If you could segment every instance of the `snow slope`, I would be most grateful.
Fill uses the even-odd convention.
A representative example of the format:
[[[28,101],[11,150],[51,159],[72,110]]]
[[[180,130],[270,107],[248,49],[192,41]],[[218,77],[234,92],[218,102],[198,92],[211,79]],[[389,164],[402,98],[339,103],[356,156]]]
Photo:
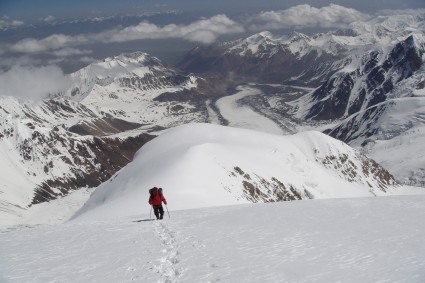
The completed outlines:
[[[392,173],[397,180],[405,184],[421,186],[425,184],[424,178],[425,174],[424,166],[425,162],[425,156],[423,150],[425,127],[425,102],[424,97],[407,97],[394,99],[381,103],[374,107],[351,116],[343,121],[329,133],[332,136],[348,143],[353,147],[361,148],[369,156],[375,160]]]
[[[394,196],[392,197],[321,200],[265,204],[256,204],[181,211],[171,211],[171,219],[149,222],[147,214],[137,214],[114,221],[73,221],[62,225],[43,227],[0,234],[0,282],[208,282],[398,282],[419,283],[425,281],[425,223],[425,196]]]
[[[9,231],[48,225],[63,223],[71,218],[75,213],[89,198],[93,188],[83,188],[71,192],[65,196],[60,198],[28,207],[15,207],[15,211],[11,210],[6,210],[7,206],[2,203],[1,210],[6,213],[0,213],[0,233]]]
[[[180,97],[181,92],[191,92],[198,88],[198,78],[182,75],[173,69],[162,64],[158,59],[141,52],[125,54],[95,62],[69,76],[75,83],[66,93],[51,95],[45,99],[35,102],[0,95],[0,172],[0,218],[3,223],[21,223],[26,216],[30,205],[50,200],[65,195],[71,191],[87,187],[94,187],[106,180],[132,158],[133,154],[143,143],[139,137],[149,130],[156,131],[177,124],[199,119],[204,122],[202,111],[188,102],[165,101],[161,102],[152,100],[163,94]]]
[[[307,132],[289,136],[282,136],[247,130],[208,124],[190,124],[170,129],[145,145],[137,152],[133,161],[120,171],[107,182],[98,187],[89,200],[77,214],[88,219],[101,215],[106,218],[126,216],[148,211],[150,207],[144,206],[148,199],[148,189],[154,186],[163,187],[170,202],[170,209],[184,209],[252,202],[267,202],[317,198],[357,197],[409,193],[408,189],[398,185],[384,169],[343,143],[318,132]]]

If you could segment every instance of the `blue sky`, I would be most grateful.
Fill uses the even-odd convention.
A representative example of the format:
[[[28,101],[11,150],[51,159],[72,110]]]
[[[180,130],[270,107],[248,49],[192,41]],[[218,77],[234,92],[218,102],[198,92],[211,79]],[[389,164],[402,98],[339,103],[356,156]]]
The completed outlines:
[[[147,11],[158,11],[168,9],[176,9],[186,12],[195,12],[206,15],[219,12],[228,14],[243,13],[250,13],[257,11],[276,9],[284,9],[303,3],[295,0],[284,0],[280,1],[274,0],[118,0],[6,0],[0,0],[0,16],[7,16],[13,19],[30,22],[49,16],[53,16],[58,19],[82,18],[92,16],[100,16],[121,14],[132,14]],[[311,0],[303,2],[319,7],[327,5],[331,3],[353,8],[365,12],[372,12],[382,9],[403,9],[410,8],[412,9],[425,7],[425,1],[421,0],[374,0],[364,1],[342,0],[326,1],[328,0]]]
[[[38,19],[38,18],[50,15],[60,18],[77,18],[95,15],[101,13],[105,14],[120,10],[120,6],[123,7],[122,5],[116,5],[123,2],[125,9],[130,10],[132,4],[140,1],[127,0],[121,1],[81,0],[63,1],[65,0],[0,0],[0,14],[14,18],[30,22]]]

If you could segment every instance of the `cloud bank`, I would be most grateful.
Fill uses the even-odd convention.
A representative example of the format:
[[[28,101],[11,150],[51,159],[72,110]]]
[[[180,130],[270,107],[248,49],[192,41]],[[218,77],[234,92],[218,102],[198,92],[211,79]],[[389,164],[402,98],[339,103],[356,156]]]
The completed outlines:
[[[163,39],[178,38],[192,42],[211,44],[221,35],[242,33],[246,30],[257,31],[283,29],[326,28],[341,28],[348,27],[352,22],[369,20],[372,16],[351,8],[333,4],[319,8],[314,7],[308,4],[301,4],[284,10],[270,11],[265,11],[244,19],[244,23],[239,23],[225,15],[221,14],[208,18],[204,18],[185,25],[171,24],[161,26],[146,21],[132,26],[115,28],[96,33],[74,35],[54,34],[41,39],[27,38],[3,48],[3,53],[8,51],[27,54],[49,52],[56,56],[88,55],[88,51],[79,51],[76,46],[87,44],[122,42],[147,39]],[[378,15],[390,15],[395,13],[412,14],[423,13],[424,9],[412,10],[384,10],[378,11]],[[49,16],[44,20],[54,20],[53,16]]]
[[[247,31],[256,32],[266,30],[296,29],[311,28],[323,28],[334,29],[348,27],[352,22],[368,20],[375,16],[399,14],[423,16],[425,9],[387,10],[381,10],[372,15],[366,14],[354,9],[334,4],[318,8],[306,4],[291,7],[284,10],[264,11],[236,21],[223,14],[197,20],[187,24],[173,24],[159,25],[146,21],[133,25],[124,27],[120,26],[95,33],[86,33],[73,35],[55,34],[42,38],[26,38],[14,43],[0,43],[0,69],[11,69],[13,65],[25,66],[61,64],[65,68],[71,64],[77,65],[83,63],[89,63],[95,60],[93,53],[90,49],[105,45],[106,50],[108,43],[123,43],[136,40],[151,39],[180,39],[197,43],[210,44],[217,40],[221,35],[238,34]],[[15,21],[3,15],[0,19],[0,29],[23,25],[23,22]],[[39,19],[45,22],[55,22],[54,15]]]
[[[94,34],[84,34],[71,36],[60,34],[55,34],[42,39],[27,38],[19,41],[9,47],[10,51],[22,53],[37,53],[50,51],[67,48],[67,50],[74,46],[93,43],[105,43],[122,42],[145,39],[156,39],[179,38],[193,42],[197,42],[207,44],[213,43],[220,35],[228,34],[232,34],[244,32],[244,28],[239,24],[229,18],[225,15],[217,15],[210,18],[202,19],[186,25],[181,25],[171,24],[163,26],[159,26],[148,22],[142,22],[137,25],[109,30]]]
[[[297,5],[285,10],[263,12],[251,18],[249,28],[251,30],[271,30],[276,29],[299,28],[319,27],[328,28],[338,27],[338,28],[347,26],[353,22],[370,18],[370,16],[362,13],[354,9],[334,4],[320,8],[313,7],[307,4]]]
[[[64,90],[70,87],[72,82],[71,79],[64,75],[61,69],[56,66],[34,67],[29,67],[15,66],[5,72],[0,72],[0,95],[5,96],[12,96],[24,99],[38,100],[46,97],[50,94],[54,94]]]
[[[78,55],[87,55],[92,53],[92,51],[90,50],[85,50],[74,48],[68,47],[66,48],[65,48],[53,51],[53,54],[58,57],[66,57]]]
[[[11,51],[23,53],[36,53],[43,52],[60,49],[70,46],[78,45],[92,42],[91,41],[90,36],[85,35],[69,36],[61,34],[54,34],[42,39],[27,38],[19,41],[11,46],[10,49]]]
[[[192,42],[211,44],[221,35],[242,33],[246,30],[257,31],[283,29],[324,28],[343,28],[349,26],[352,22],[369,20],[372,16],[354,9],[335,4],[317,8],[307,4],[293,6],[285,10],[265,11],[244,19],[243,23],[236,22],[225,15],[221,14],[208,18],[204,18],[185,25],[171,24],[161,26],[148,22],[142,22],[136,25],[125,27],[118,27],[97,33],[73,35],[55,34],[41,39],[27,38],[0,48],[0,53],[13,52],[26,54],[52,52],[53,55],[62,57],[75,55],[88,55],[86,51],[82,54],[78,53],[76,46],[87,44],[122,42],[147,39],[163,39],[178,38]],[[409,14],[423,14],[425,9],[407,10],[380,10],[376,15]],[[13,26],[18,27],[25,23],[18,21],[13,21],[7,17],[1,17],[0,22],[0,29],[6,29]],[[40,20],[46,22],[55,22],[55,17],[50,15]]]
[[[217,15],[210,18],[199,20],[187,25],[181,25],[171,24],[161,27],[147,22],[143,22],[135,26],[131,26],[114,32],[111,37],[105,38],[105,42],[120,42],[141,39],[153,39],[176,38],[181,38],[193,42],[198,42],[208,44],[214,42],[218,36],[226,34],[232,34],[244,32],[244,28],[239,24],[229,18],[225,15]],[[107,33],[99,36],[107,35]]]

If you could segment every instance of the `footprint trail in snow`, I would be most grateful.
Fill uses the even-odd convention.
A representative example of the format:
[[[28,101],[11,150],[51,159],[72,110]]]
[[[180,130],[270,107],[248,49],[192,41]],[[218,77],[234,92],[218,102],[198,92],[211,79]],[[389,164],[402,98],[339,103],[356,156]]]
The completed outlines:
[[[160,273],[161,277],[159,282],[167,283],[171,283],[180,282],[179,278],[182,276],[185,269],[179,266],[179,258],[180,252],[179,252],[177,240],[175,236],[175,232],[168,227],[170,226],[162,222],[157,221],[153,224],[155,229],[155,230],[159,237],[163,248],[162,252],[165,254],[159,260],[159,262],[155,267],[156,272]]]

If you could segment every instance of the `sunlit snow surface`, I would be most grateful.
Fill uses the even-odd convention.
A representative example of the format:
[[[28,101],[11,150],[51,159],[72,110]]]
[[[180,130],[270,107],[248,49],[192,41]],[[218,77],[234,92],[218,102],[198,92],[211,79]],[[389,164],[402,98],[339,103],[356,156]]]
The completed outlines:
[[[301,201],[269,204],[253,204],[181,211],[170,211],[171,218],[160,221],[141,221],[149,218],[148,214],[135,215],[115,220],[86,222],[76,220],[62,225],[43,227],[0,234],[0,282],[7,282],[324,282],[425,282],[425,221],[425,196],[393,196],[389,197]],[[141,200],[140,206],[147,205]]]
[[[382,190],[377,178],[364,173],[363,162],[354,150],[342,142],[318,132],[312,131],[289,136],[283,136],[210,124],[188,124],[168,130],[141,148],[130,163],[109,180],[98,187],[77,215],[86,219],[111,218],[127,216],[142,212],[147,212],[148,189],[154,186],[163,187],[167,197],[175,201],[170,202],[171,209],[186,209],[246,203],[252,202],[248,197],[244,181],[260,180],[254,185],[266,195],[270,195],[271,183],[274,178],[288,188],[293,187],[303,199],[310,198],[338,198],[376,196],[416,193],[413,189],[392,184]],[[347,174],[338,164],[326,167],[323,160],[344,155],[353,165],[353,179],[349,179]],[[243,174],[237,173],[239,169],[243,170]],[[260,202],[266,201],[260,198]]]

